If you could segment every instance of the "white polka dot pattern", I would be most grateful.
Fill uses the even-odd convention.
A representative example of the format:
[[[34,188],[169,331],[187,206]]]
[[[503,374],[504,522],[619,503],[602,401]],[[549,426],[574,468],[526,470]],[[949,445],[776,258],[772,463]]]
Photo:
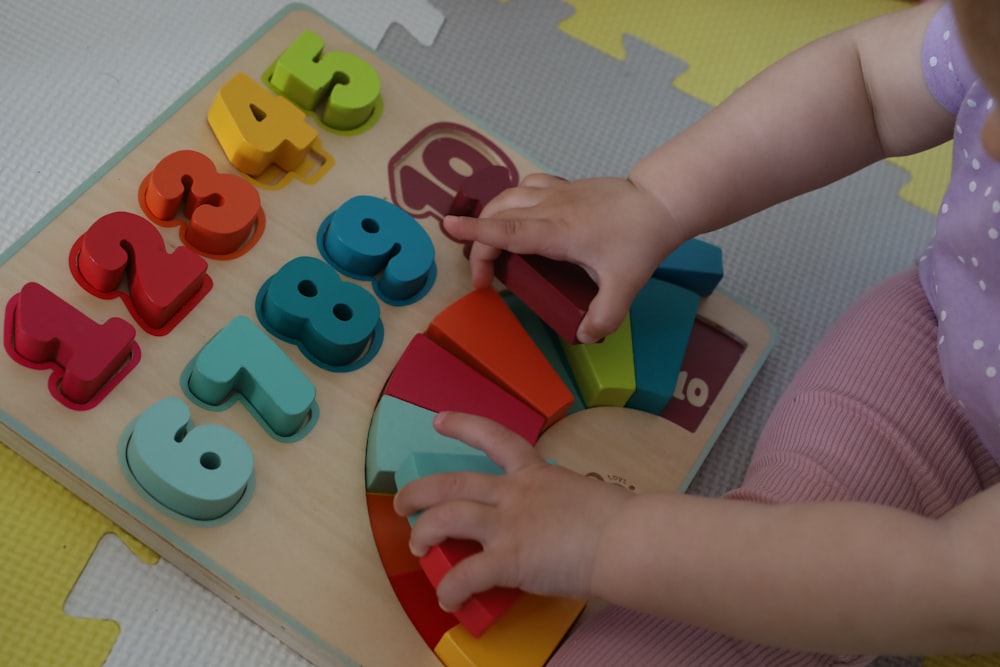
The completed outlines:
[[[1000,244],[1000,184],[1000,165],[985,152],[980,140],[982,125],[996,103],[976,77],[957,39],[953,39],[953,18],[947,6],[933,20],[924,44],[924,73],[932,93],[943,106],[956,114],[952,179],[941,204],[935,236],[919,263],[922,282],[939,320],[938,349],[947,388],[966,410],[971,423],[996,457],[1000,457],[1000,382],[996,381],[1000,360]]]

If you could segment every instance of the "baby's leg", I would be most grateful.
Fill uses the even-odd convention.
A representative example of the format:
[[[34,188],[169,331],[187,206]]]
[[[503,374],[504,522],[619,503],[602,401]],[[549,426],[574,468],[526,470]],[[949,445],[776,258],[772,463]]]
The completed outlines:
[[[810,500],[852,500],[887,504],[935,518],[1000,478],[1000,469],[981,445],[944,388],[938,364],[936,322],[922,292],[915,269],[893,277],[870,291],[839,320],[810,356],[776,406],[763,432],[743,484],[726,496],[751,502],[782,503]],[[596,613],[569,637],[549,665],[629,665],[784,666],[868,664],[863,657],[806,655],[770,649],[623,609],[610,606]]]

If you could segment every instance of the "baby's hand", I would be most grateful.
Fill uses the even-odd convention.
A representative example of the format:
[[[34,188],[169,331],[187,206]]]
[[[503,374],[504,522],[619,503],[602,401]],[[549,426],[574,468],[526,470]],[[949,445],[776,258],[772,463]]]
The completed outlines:
[[[445,231],[456,240],[473,242],[470,257],[473,285],[477,288],[488,286],[493,277],[493,263],[502,250],[523,254],[536,254],[581,265],[597,283],[599,290],[580,326],[577,336],[581,342],[595,342],[618,329],[633,299],[665,256],[685,240],[672,221],[669,213],[659,200],[630,181],[618,178],[602,178],[568,181],[550,175],[534,174],[525,178],[520,186],[504,191],[484,208],[479,219],[449,216],[444,219]]]
[[[410,549],[420,557],[432,546],[450,538],[476,540],[484,550],[465,559],[452,568],[440,582],[436,591],[442,608],[455,611],[471,595],[497,586],[517,588],[536,594],[583,598],[591,596],[591,573],[605,529],[632,495],[618,486],[605,483],[545,462],[531,445],[501,425],[481,417],[457,413],[439,413],[434,424],[440,433],[463,441],[484,452],[506,471],[502,476],[473,473],[447,473],[414,480],[397,493],[394,506],[398,514],[407,515],[423,510],[412,529]]]

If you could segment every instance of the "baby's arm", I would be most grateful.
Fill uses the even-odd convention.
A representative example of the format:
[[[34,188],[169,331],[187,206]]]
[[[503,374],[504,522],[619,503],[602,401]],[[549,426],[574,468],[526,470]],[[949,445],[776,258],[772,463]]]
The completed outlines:
[[[810,503],[770,505],[677,495],[635,495],[609,524],[594,562],[593,593],[617,602],[763,644],[813,652],[917,655],[1000,651],[1000,569],[995,566],[1000,549],[1000,487],[992,487],[936,520],[879,505],[843,503]],[[621,548],[642,534],[642,549]]]
[[[396,510],[405,515],[427,507],[412,529],[411,547],[418,555],[447,536],[478,540],[485,549],[455,566],[437,586],[442,607],[455,610],[468,595],[501,584],[541,594],[599,598],[755,642],[804,651],[873,654],[915,654],[1000,651],[1000,569],[995,564],[1000,545],[1000,486],[981,493],[937,521],[883,506],[849,503],[808,503],[773,505],[665,493],[636,495],[544,462],[530,445],[502,427],[480,417],[443,412],[435,423],[444,434],[462,439],[490,455],[508,473],[501,477],[468,473],[440,475],[411,482],[396,495]]]
[[[684,240],[731,223],[787,199],[832,182],[882,158],[918,151],[949,139],[953,120],[933,99],[922,78],[921,52],[924,30],[941,3],[931,2],[875,19],[815,41],[768,68],[706,116],[635,165],[627,179],[593,179],[569,183],[547,176],[529,176],[520,187],[506,191],[485,208],[481,219],[447,218],[444,225],[452,237],[475,242],[471,256],[474,285],[483,287],[492,278],[492,262],[501,249],[571,260],[587,268],[600,288],[578,334],[581,341],[592,341],[617,329],[635,295],[665,256]]]

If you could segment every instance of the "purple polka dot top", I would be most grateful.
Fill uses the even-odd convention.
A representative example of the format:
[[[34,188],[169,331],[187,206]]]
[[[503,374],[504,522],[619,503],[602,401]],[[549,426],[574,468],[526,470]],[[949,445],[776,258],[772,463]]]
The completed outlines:
[[[983,122],[995,103],[974,72],[960,44],[951,8],[946,4],[932,20],[923,45],[923,70],[929,89],[942,106],[956,115],[952,176],[940,208],[934,239],[919,263],[921,282],[939,322],[938,349],[945,383],[952,396],[961,403],[972,426],[995,459],[1000,461],[1000,165],[985,153],[980,138]]]

